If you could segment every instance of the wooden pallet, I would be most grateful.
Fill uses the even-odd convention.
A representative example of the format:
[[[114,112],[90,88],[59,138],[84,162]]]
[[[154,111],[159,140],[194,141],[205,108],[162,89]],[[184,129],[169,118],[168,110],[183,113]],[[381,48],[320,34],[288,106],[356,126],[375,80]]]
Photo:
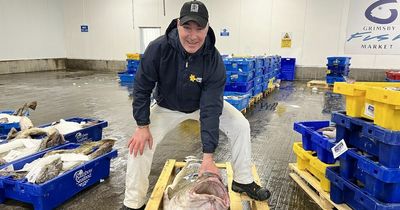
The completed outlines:
[[[306,171],[301,170],[297,168],[296,163],[291,163],[290,162],[289,167],[292,171],[289,175],[322,209],[327,210],[335,209],[340,210],[350,210],[352,209],[348,206],[344,204],[337,204],[332,201],[331,201],[329,193],[325,192],[321,187],[318,180],[313,175]]]
[[[313,80],[308,82],[307,83],[307,87],[311,88],[315,87],[318,88],[327,89],[332,88],[325,82],[327,81],[321,80]]]
[[[176,160],[170,159],[165,164],[163,169],[157,182],[146,206],[146,210],[162,210],[162,205],[163,195],[166,188],[173,180],[175,176],[175,169],[184,167],[185,162],[177,162]],[[251,210],[269,210],[269,207],[266,201],[262,202],[253,200],[247,196],[231,191],[231,184],[233,180],[233,174],[232,167],[229,161],[225,163],[216,163],[217,167],[222,169],[226,169],[230,201],[230,210],[242,210],[242,201],[246,201],[250,202]],[[257,172],[256,167],[253,165],[252,171],[254,179],[256,183],[260,184],[260,179]]]
[[[255,105],[255,99],[253,96],[249,101],[249,108],[250,108]]]
[[[257,94],[255,97],[254,95],[255,101],[257,103],[262,100],[263,96],[263,95],[264,94],[261,93]]]

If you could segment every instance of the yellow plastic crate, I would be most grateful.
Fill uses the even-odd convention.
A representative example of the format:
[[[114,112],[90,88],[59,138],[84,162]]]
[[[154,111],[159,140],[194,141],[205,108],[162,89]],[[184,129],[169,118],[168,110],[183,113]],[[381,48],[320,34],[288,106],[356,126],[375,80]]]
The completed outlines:
[[[134,60],[140,60],[140,54],[138,53],[128,53],[126,54],[127,58],[127,59]]]
[[[325,176],[327,167],[336,166],[340,165],[339,164],[339,163],[332,164],[328,164],[324,163],[317,158],[317,157],[312,155],[316,152],[308,151],[304,150],[301,142],[295,142],[293,145],[293,150],[297,157],[297,162],[296,164],[298,169],[303,170],[305,170],[309,172],[319,180],[321,188],[325,191],[328,192],[330,191],[330,182]]]
[[[361,117],[363,112],[365,108],[365,97],[367,86],[358,83],[352,84],[341,82],[335,82],[334,85],[334,93],[338,93],[346,96],[346,114],[352,117]]]
[[[274,84],[275,77],[269,79],[268,88],[273,88]]]
[[[400,115],[399,111],[400,101],[400,91],[388,90],[384,88],[389,87],[400,87],[400,83],[386,82],[359,82],[352,84],[341,82],[334,83],[334,92],[342,94],[346,96],[346,114],[352,117],[363,117],[369,119],[374,120],[374,123],[382,127],[393,130],[400,130]]]
[[[396,131],[400,131],[400,91],[392,90],[387,88],[379,87],[369,87],[366,93],[366,100],[372,102],[374,109],[374,122],[375,124],[388,129]],[[395,83],[389,86],[394,87]],[[396,84],[400,87],[400,82]]]

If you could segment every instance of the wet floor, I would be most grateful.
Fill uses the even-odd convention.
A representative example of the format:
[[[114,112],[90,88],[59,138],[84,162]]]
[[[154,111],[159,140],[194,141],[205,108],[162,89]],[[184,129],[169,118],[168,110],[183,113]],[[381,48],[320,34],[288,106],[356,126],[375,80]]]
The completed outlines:
[[[132,100],[131,93],[132,89],[129,85],[119,84],[116,73],[92,71],[58,71],[21,74],[0,75],[0,110],[16,108],[25,103],[34,100],[38,101],[38,108],[30,114],[34,124],[38,125],[75,116],[108,120],[109,126],[103,130],[103,137],[119,139],[114,147],[119,151],[119,156],[112,160],[110,177],[102,182],[78,194],[63,204],[57,209],[119,209],[122,205],[124,194],[125,176],[127,152],[126,144],[134,129],[135,123],[132,117],[131,104]],[[245,114],[251,125],[253,159],[263,184],[273,192],[269,202],[271,209],[320,209],[289,176],[288,163],[295,162],[295,157],[292,151],[292,142],[301,140],[301,136],[292,130],[294,121],[320,120],[330,119],[330,111],[343,107],[342,99],[328,92],[313,91],[305,86],[305,82],[283,82],[279,88],[256,105],[253,110]],[[150,177],[150,190],[152,190],[167,158],[180,160],[189,155],[201,156],[199,125],[196,121],[186,121],[169,133],[157,148]],[[215,158],[217,162],[229,161],[231,155],[226,136],[221,132],[220,139],[220,145],[216,151]],[[28,209],[33,207],[16,201],[7,200],[4,204],[0,204],[0,209]]]

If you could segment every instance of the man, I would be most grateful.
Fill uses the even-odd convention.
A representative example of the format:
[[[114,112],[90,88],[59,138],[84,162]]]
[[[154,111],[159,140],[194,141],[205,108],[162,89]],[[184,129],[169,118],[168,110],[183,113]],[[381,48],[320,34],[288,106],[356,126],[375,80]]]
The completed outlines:
[[[137,127],[128,144],[130,153],[128,157],[124,209],[144,209],[149,182],[148,178],[156,145],[161,141],[166,134],[180,123],[188,119],[200,120],[201,128],[201,137],[203,149],[203,159],[199,173],[208,172],[220,174],[213,160],[213,153],[218,145],[219,128],[225,133],[230,141],[234,174],[233,190],[237,192],[245,192],[251,197],[258,200],[266,200],[270,196],[270,192],[254,183],[251,171],[251,154],[250,127],[246,118],[230,104],[223,101],[223,93],[226,79],[225,68],[221,57],[215,46],[215,35],[208,23],[208,11],[204,4],[199,1],[185,2],[181,10],[179,19],[174,19],[166,30],[166,34],[150,43],[141,59],[140,66],[135,78],[134,91],[133,112]],[[157,103],[150,107],[150,95],[156,85],[155,98]]]

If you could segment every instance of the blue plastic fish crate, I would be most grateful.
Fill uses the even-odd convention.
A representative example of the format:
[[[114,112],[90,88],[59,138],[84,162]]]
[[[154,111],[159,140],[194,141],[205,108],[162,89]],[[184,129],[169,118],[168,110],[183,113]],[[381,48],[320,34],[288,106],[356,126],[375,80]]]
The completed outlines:
[[[252,96],[253,92],[254,87],[253,89],[252,87],[249,91],[245,92],[240,92],[228,91],[224,91],[224,96],[242,96],[246,94],[250,96]]]
[[[259,77],[264,75],[264,69],[263,68],[259,68],[255,70],[255,77]]]
[[[339,140],[344,139],[347,144],[360,150],[368,153],[376,157],[380,164],[390,168],[400,168],[400,131],[392,131],[373,124],[373,122],[360,118],[356,118],[348,116],[343,112],[332,113],[332,122],[336,123],[337,132],[336,139]]]
[[[330,139],[322,135],[322,132],[318,132],[317,130],[321,128],[326,127],[330,125],[330,121],[309,121],[307,122],[303,122],[295,123],[296,129],[294,130],[298,129],[299,131],[297,132],[301,133],[300,131],[307,133],[306,138],[308,139],[305,141],[312,145],[313,151],[316,151],[318,159],[325,163],[329,164],[333,164],[337,161],[333,158],[333,155],[331,149],[335,144],[336,140],[337,139]],[[308,135],[309,133],[311,137]]]
[[[296,122],[294,123],[294,127],[293,129],[302,135],[302,140],[303,148],[308,151],[316,151],[316,146],[312,141],[311,139],[313,132],[321,128],[327,127],[330,125],[329,121],[311,121],[309,122]]]
[[[281,69],[282,71],[293,72],[295,71],[295,67],[296,59],[294,58],[282,58],[281,61]]]
[[[347,203],[351,208],[359,210],[396,210],[400,209],[400,203],[384,203],[371,196],[363,189],[343,178],[339,174],[339,167],[328,167],[326,171],[326,177],[331,181],[330,197],[332,201],[338,204]]]
[[[273,77],[270,76],[273,74],[270,73],[266,73],[268,74],[264,74],[264,80],[265,82],[269,82],[269,79]]]
[[[121,82],[133,82],[135,77],[135,74],[130,73],[126,72],[119,72],[118,75],[120,79]]]
[[[247,93],[252,87],[253,89],[254,83],[252,79],[251,81],[245,82],[240,82],[226,83],[225,87],[225,91],[238,92]]]
[[[249,104],[250,95],[246,94],[240,96],[239,95],[225,96],[224,95],[224,100],[225,100],[232,105],[237,109],[240,111],[246,108]]]
[[[332,76],[328,75],[327,74],[326,79],[327,84],[334,84],[336,82],[345,82],[345,78],[342,76]]]
[[[263,71],[263,75],[268,75],[270,72],[270,68],[266,67],[265,67]]]
[[[100,180],[108,177],[110,172],[110,160],[118,155],[116,150],[112,150],[112,151],[87,162],[69,171],[42,184],[35,184],[29,183],[26,179],[22,180],[14,180],[10,177],[0,177],[0,200],[2,204],[7,199],[12,199],[31,204],[33,205],[35,210],[49,210],[55,208],[75,195],[79,192],[99,182]],[[41,152],[23,159],[13,164],[15,170],[21,169],[24,165],[44,156],[45,152]],[[77,144],[70,143],[58,148],[59,149],[72,149],[80,146]]]
[[[341,66],[349,65],[350,63],[350,61],[351,57],[327,57],[328,63],[327,65],[332,66],[332,65]]]
[[[253,92],[253,96],[255,96],[261,93],[262,91],[263,85],[261,84],[257,84],[259,85],[254,86]]]
[[[314,145],[315,143],[315,146],[317,154],[318,159],[325,163],[330,164],[332,164],[336,162],[336,161],[333,156],[331,149],[334,145],[335,147],[336,139],[330,139],[326,137],[323,136],[322,133],[315,130],[312,134],[311,140]]]
[[[140,60],[133,60],[129,59],[128,61],[127,59],[127,66],[130,66],[136,68],[139,66],[140,62]]]
[[[247,82],[253,79],[254,77],[254,71],[245,72],[233,71],[227,71],[226,74],[226,82]]]
[[[265,59],[266,61],[265,57],[261,57],[263,56],[259,57],[254,58],[256,59],[256,63],[255,68],[258,69],[263,68],[265,65]]]
[[[262,91],[264,91],[268,89],[268,82],[263,82],[262,85]]]
[[[327,63],[327,69],[333,71],[338,72],[342,72],[349,71],[350,69],[350,64],[346,65],[339,65],[341,66],[335,65],[328,65]]]
[[[254,78],[253,83],[254,81],[254,87],[258,85],[262,84],[263,80],[264,80],[263,77],[263,76],[259,77]]]
[[[15,122],[17,123],[0,123],[0,135],[7,135],[12,128],[14,128],[18,130],[18,131],[20,130],[20,126],[19,122]],[[14,112],[14,110],[4,110],[0,111],[0,113],[5,114],[7,114],[12,115]]]
[[[355,183],[357,181],[363,184],[365,191],[382,202],[395,203],[393,202],[400,203],[400,168],[388,168],[377,163],[375,161],[373,157],[369,155],[363,155],[359,154],[357,150],[351,149],[346,152],[346,153],[339,157],[340,161],[340,175],[344,178]]]
[[[255,67],[255,59],[236,58],[230,58],[224,60],[225,67],[227,71],[235,71],[246,72],[253,71]]]
[[[282,70],[280,73],[280,74],[279,78],[283,81],[293,81],[295,78],[295,71],[286,71]]]
[[[97,124],[87,127],[81,129],[77,131],[67,134],[64,135],[64,139],[67,141],[75,143],[79,143],[87,141],[97,141],[102,139],[102,129],[108,126],[108,121],[98,120],[99,121]],[[79,123],[84,122],[94,121],[96,119],[75,117],[73,118],[65,119],[66,121]],[[45,124],[40,126],[38,127],[46,127],[52,125],[50,124]]]

